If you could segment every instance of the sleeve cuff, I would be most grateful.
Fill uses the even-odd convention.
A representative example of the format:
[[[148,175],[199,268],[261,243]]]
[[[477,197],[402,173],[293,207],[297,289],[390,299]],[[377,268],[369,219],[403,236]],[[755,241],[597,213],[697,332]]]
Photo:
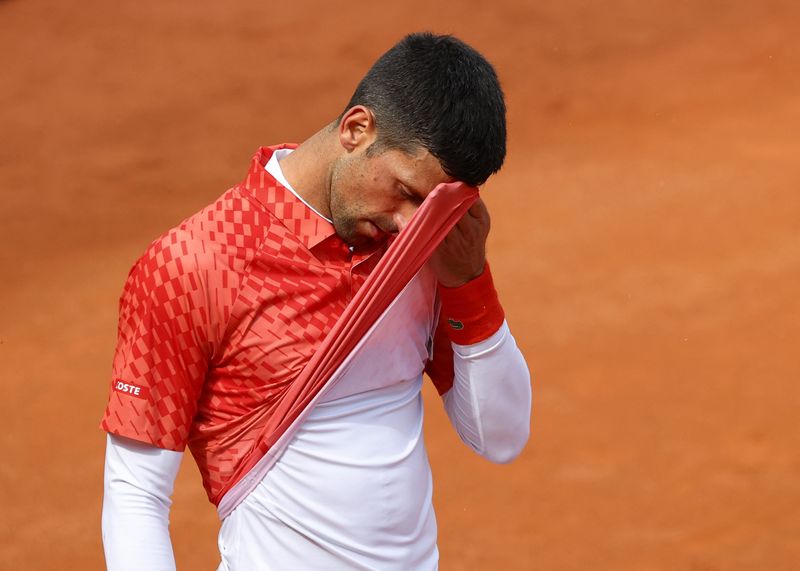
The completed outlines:
[[[452,288],[439,284],[438,289],[442,305],[441,309],[443,318],[440,322],[443,326],[450,341],[459,345],[470,345],[487,339],[501,327],[505,317],[495,289],[489,267],[488,261],[481,275],[461,286]]]

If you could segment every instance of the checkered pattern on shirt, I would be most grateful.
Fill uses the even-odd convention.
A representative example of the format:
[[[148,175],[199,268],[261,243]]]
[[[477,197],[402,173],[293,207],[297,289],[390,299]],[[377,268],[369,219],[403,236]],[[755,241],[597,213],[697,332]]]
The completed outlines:
[[[259,148],[245,180],[222,195],[217,201],[156,239],[132,268],[121,295],[118,340],[113,363],[112,389],[101,426],[104,430],[172,450],[182,450],[188,444],[198,464],[208,496],[214,503],[239,463],[253,448],[260,420],[279,407],[283,395],[374,267],[382,251],[354,257],[329,224],[263,170],[274,148]],[[117,380],[144,388],[144,399],[114,389]]]

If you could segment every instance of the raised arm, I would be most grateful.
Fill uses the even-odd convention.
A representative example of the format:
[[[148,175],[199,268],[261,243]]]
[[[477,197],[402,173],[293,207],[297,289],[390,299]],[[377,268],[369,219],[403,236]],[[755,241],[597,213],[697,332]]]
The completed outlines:
[[[482,201],[478,200],[453,229],[431,258],[431,265],[439,281],[440,314],[434,337],[432,359],[425,368],[443,398],[449,418],[463,441],[479,454],[494,462],[507,462],[519,455],[529,436],[531,401],[530,375],[525,361],[510,332],[494,286],[485,253],[485,246],[490,227],[490,216]]]
[[[442,396],[448,416],[462,440],[480,455],[494,462],[509,462],[520,454],[529,437],[531,406],[531,387],[528,367],[509,329],[492,283],[490,272],[487,265],[484,274],[462,286],[454,288],[439,287],[441,305],[440,316],[434,337],[433,354],[426,370]]]

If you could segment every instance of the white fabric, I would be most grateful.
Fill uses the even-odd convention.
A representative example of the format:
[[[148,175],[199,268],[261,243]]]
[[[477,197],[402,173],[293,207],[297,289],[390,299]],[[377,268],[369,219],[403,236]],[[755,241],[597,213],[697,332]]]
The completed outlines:
[[[126,438],[107,434],[102,517],[102,533],[107,569],[111,571],[174,571],[175,565],[169,533],[169,512],[174,481],[184,453],[162,449]]]
[[[530,429],[531,393],[530,374],[505,320],[500,329],[488,339],[472,345],[461,345],[453,344],[455,377],[454,385],[443,397],[446,412],[462,440],[478,454],[493,462],[506,463],[517,457],[528,440]]]
[[[218,536],[224,571],[243,571],[253,569],[358,569],[431,571],[437,566],[436,523],[432,505],[432,480],[422,436],[421,377],[387,387],[319,404],[303,424],[282,456],[252,493],[224,521]]]

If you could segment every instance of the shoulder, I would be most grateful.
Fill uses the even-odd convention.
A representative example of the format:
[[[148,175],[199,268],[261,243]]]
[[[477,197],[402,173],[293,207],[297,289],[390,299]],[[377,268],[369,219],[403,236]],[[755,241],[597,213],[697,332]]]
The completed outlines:
[[[169,230],[150,243],[134,264],[129,273],[125,289],[127,293],[134,293],[138,296],[151,295],[165,289],[179,292],[186,289],[184,284],[199,279],[199,271],[211,262],[203,260],[206,247],[203,238],[188,228],[175,227]]]
[[[204,281],[208,273],[239,272],[243,270],[256,253],[271,224],[272,217],[270,213],[251,201],[235,187],[230,189],[214,202],[167,231],[150,243],[131,270],[131,276],[136,275],[143,283],[156,287],[162,284],[197,280]]]

